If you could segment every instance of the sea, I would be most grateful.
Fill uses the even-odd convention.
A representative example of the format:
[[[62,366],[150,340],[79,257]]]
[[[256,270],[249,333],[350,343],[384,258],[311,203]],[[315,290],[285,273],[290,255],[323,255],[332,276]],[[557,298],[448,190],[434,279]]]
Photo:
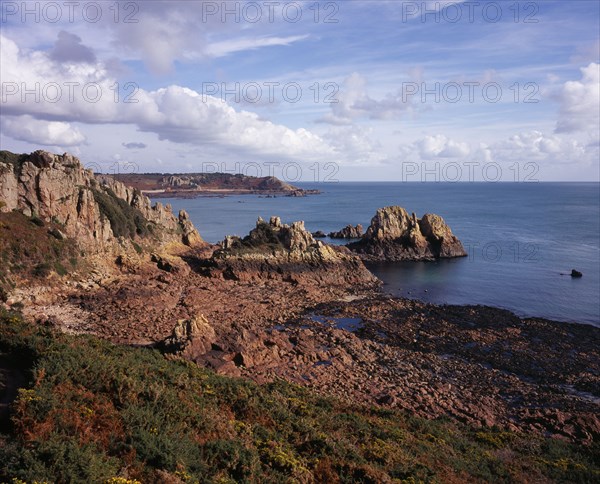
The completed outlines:
[[[329,232],[360,223],[366,228],[378,208],[397,204],[420,217],[428,212],[441,215],[466,248],[469,257],[428,262],[370,263],[369,268],[384,282],[383,291],[398,296],[440,304],[485,305],[508,309],[523,317],[540,317],[567,322],[585,323],[600,327],[600,185],[595,183],[485,183],[332,182],[328,183],[295,183],[299,187],[319,189],[322,194],[300,197],[241,195],[237,196],[159,199],[163,203],[170,203],[174,210],[186,209],[205,241],[216,243],[228,235],[245,236],[253,228],[258,217],[280,216],[284,224],[303,219],[308,230]],[[570,278],[571,269],[582,271],[583,278]],[[324,239],[332,244],[340,241]]]

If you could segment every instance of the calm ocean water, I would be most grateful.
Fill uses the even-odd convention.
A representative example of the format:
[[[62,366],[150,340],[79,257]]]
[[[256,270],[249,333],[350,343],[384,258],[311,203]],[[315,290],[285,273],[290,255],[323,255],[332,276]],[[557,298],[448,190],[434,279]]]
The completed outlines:
[[[470,257],[429,263],[415,262],[375,264],[370,268],[385,284],[384,289],[389,293],[436,303],[463,304],[482,304],[506,308],[522,316],[535,316],[600,326],[600,186],[596,183],[330,183],[313,184],[304,183],[299,186],[323,190],[321,195],[298,198],[286,197],[266,198],[250,195],[220,198],[160,199],[164,203],[171,203],[174,209],[186,209],[205,240],[216,243],[228,234],[244,236],[252,229],[258,216],[279,215],[285,223],[303,219],[309,230],[335,231],[348,224],[362,223],[366,229],[377,208],[389,205],[399,205],[420,216],[428,212],[441,215],[464,244]],[[574,268],[583,272],[583,279],[573,279],[567,275]]]

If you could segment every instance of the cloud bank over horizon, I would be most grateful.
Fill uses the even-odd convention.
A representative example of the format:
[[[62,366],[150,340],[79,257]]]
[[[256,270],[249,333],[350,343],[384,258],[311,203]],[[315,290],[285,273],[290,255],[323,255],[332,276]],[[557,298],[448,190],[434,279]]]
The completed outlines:
[[[29,151],[40,148],[72,152],[88,162],[134,161],[141,171],[200,171],[204,163],[297,163],[303,167],[336,162],[340,180],[401,179],[405,163],[456,163],[537,164],[539,180],[600,180],[600,67],[598,33],[598,6],[581,1],[571,2],[567,8],[540,2],[536,11],[528,10],[530,2],[517,2],[517,11],[504,8],[501,18],[492,18],[486,2],[467,8],[469,2],[279,2],[229,2],[184,1],[120,2],[118,8],[84,9],[58,12],[47,2],[35,2],[40,11],[21,12],[21,2],[2,2],[0,45],[0,150]]]

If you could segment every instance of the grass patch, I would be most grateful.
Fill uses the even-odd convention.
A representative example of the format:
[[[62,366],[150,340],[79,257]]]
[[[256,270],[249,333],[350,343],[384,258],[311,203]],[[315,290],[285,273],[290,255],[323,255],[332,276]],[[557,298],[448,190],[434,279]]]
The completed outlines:
[[[175,482],[175,476],[185,482],[245,482],[249,483],[304,482],[506,482],[547,481],[594,482],[599,478],[598,445],[586,448],[529,435],[504,432],[494,429],[476,430],[445,420],[424,420],[396,411],[358,406],[314,394],[303,388],[280,381],[262,386],[244,380],[222,377],[184,361],[168,359],[156,350],[122,347],[92,337],[64,335],[24,323],[17,314],[0,313],[0,361],[16,362],[30,381],[13,403],[13,429],[0,440],[0,481],[97,482]]]
[[[59,226],[53,222],[44,222],[36,217],[28,217],[19,212],[14,211],[6,213],[0,213],[0,287],[6,292],[12,288],[16,279],[32,277],[45,278],[53,271],[62,276],[66,274],[77,266],[80,254],[74,240],[61,236]]]

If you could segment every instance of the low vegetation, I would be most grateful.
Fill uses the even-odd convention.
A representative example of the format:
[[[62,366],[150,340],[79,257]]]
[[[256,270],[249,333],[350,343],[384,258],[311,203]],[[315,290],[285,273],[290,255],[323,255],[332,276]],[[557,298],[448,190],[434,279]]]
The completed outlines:
[[[17,168],[21,166],[24,161],[26,161],[29,155],[25,154],[16,154],[9,151],[4,150],[0,150],[0,163],[7,163]]]
[[[113,234],[117,237],[122,237],[134,239],[136,235],[142,237],[149,236],[152,232],[152,225],[142,214],[139,210],[131,206],[127,201],[119,198],[111,189],[105,188],[92,189],[95,200],[99,207],[101,215],[105,217],[109,220]]]
[[[44,278],[53,272],[63,276],[78,267],[80,254],[74,241],[67,238],[62,235],[60,224],[53,222],[46,222],[36,216],[28,217],[17,211],[5,213],[0,213],[0,301],[3,295],[13,286],[15,277],[30,278]]]
[[[240,256],[257,253],[274,253],[284,251],[285,247],[280,238],[279,232],[278,234],[269,223],[262,222],[253,229],[249,235],[242,238],[236,238],[230,247],[217,253],[217,257],[224,255]]]
[[[23,322],[17,314],[0,313],[0,396],[4,401],[13,392],[12,419],[0,441],[0,482],[173,483],[179,482],[236,483],[319,482],[323,483],[448,482],[531,482],[552,481],[599,482],[598,445],[586,448],[544,438],[489,429],[471,429],[446,420],[425,420],[397,411],[363,407],[316,395],[305,389],[280,381],[262,386],[240,379],[226,378],[179,359],[167,358],[156,350],[118,346],[89,336],[69,336]],[[16,391],[19,372],[25,387]]]

